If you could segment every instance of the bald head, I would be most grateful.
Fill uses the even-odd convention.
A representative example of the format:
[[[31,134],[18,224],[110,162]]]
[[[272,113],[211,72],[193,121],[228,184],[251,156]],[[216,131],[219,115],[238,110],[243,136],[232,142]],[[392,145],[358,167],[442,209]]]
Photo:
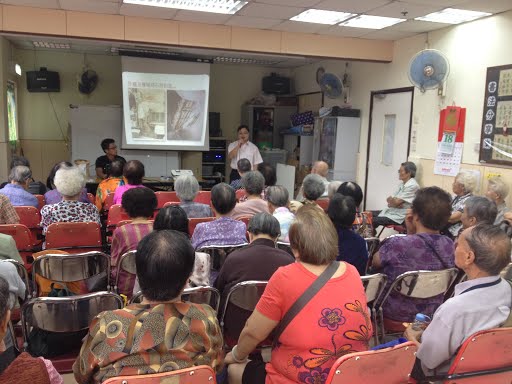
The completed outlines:
[[[323,177],[327,177],[328,172],[329,168],[327,163],[323,161],[318,161],[314,163],[314,164],[311,171],[312,174],[317,174]]]

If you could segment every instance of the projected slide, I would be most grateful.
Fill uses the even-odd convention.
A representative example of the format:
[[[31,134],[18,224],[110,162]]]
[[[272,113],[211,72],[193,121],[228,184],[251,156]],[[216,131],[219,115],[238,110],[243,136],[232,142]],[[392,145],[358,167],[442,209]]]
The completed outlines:
[[[209,76],[204,74],[192,75],[182,75],[127,72],[123,72],[124,124],[124,141],[126,148],[181,149],[202,150],[205,146],[205,141],[207,130],[207,113],[209,82]]]

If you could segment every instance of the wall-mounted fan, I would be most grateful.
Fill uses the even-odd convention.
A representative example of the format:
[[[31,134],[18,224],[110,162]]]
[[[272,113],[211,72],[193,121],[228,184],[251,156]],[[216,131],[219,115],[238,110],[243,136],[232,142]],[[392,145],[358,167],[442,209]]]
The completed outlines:
[[[448,76],[449,72],[449,63],[447,58],[441,51],[433,49],[426,49],[419,52],[411,59],[408,73],[411,83],[421,90],[423,92],[428,89],[435,89],[439,87],[442,87]]]
[[[333,99],[341,97],[343,94],[343,89],[344,89],[342,81],[339,77],[332,73],[323,73],[319,78],[318,83],[323,93],[329,98]],[[318,79],[318,72],[317,77]]]
[[[88,95],[92,93],[95,89],[98,83],[98,76],[96,72],[96,71],[90,69],[85,71],[81,74],[80,79],[78,83],[78,88],[80,93]]]

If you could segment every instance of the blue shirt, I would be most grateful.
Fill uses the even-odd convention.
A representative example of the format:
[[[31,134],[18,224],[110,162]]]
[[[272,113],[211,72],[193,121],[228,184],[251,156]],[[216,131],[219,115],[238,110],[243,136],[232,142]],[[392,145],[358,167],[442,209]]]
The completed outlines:
[[[21,185],[15,184],[7,184],[4,188],[0,189],[0,193],[6,196],[10,201],[13,206],[33,206],[38,209],[38,201],[36,197],[30,193],[25,190]]]
[[[344,261],[353,265],[358,271],[361,276],[365,275],[365,272],[368,260],[368,254],[366,242],[361,236],[350,229],[338,229],[339,251],[337,259],[339,261]]]

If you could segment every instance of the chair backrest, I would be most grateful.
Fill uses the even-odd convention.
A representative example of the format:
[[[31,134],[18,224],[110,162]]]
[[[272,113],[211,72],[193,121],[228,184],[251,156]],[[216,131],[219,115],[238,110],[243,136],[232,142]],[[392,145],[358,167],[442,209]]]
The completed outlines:
[[[194,200],[194,202],[210,205],[211,205],[211,191],[199,191]]]
[[[371,275],[361,276],[361,280],[364,288],[367,301],[368,304],[377,303],[379,298],[381,297],[384,292],[386,286],[387,280],[387,275],[380,273]]]
[[[229,254],[238,249],[245,247],[248,244],[246,243],[242,244],[236,245],[212,245],[205,247],[200,248],[195,251],[207,253],[210,257],[210,267],[216,270],[220,270],[225,260]]]
[[[45,195],[35,194],[37,195],[33,195],[37,198],[38,201],[39,211],[46,203],[44,196]]]
[[[97,222],[60,222],[58,223],[53,223],[47,228],[46,235],[46,249],[58,249],[65,250],[70,253],[80,253],[90,251],[102,251],[102,242],[100,226]]]
[[[511,352],[512,340],[512,328],[500,328],[477,332],[468,338],[461,346],[448,372],[448,376],[453,378],[444,381],[445,384],[491,384],[512,383],[512,356]],[[469,373],[475,373],[479,371],[482,373],[487,372],[487,374],[464,378]],[[498,373],[501,368],[508,369],[507,372]],[[495,373],[491,374],[493,370]]]
[[[509,280],[512,280],[512,262],[511,262],[504,268],[500,274],[502,278]]]
[[[257,304],[267,285],[268,281],[259,281],[254,280],[250,281],[246,281],[238,283],[230,289],[226,298],[221,316],[221,326],[224,331],[225,316],[229,305],[234,305],[238,308],[248,311],[253,311]]]
[[[367,245],[368,253],[369,258],[371,258],[378,249],[380,243],[380,239],[377,237],[370,237],[368,238],[364,238],[365,241]]]
[[[40,227],[39,225],[41,221],[41,217],[39,209],[32,206],[13,206],[20,219],[20,223],[26,226],[30,229],[39,229]]]
[[[192,236],[197,224],[201,223],[208,222],[215,220],[215,217],[205,217],[203,218],[189,218],[188,221],[188,225],[189,235]]]
[[[368,351],[352,353],[343,356],[336,361],[331,368],[325,384],[367,383],[407,384],[414,364],[417,347],[411,342],[407,342],[394,347],[375,351]]]
[[[246,228],[248,228],[250,220],[251,220],[252,216],[243,216],[236,219],[236,220],[244,222],[246,226]]]
[[[163,207],[164,208],[168,206],[178,206],[182,203],[180,202],[173,201],[171,202],[166,202]]]
[[[85,281],[106,273],[106,284],[105,289],[109,289],[110,285],[110,257],[102,252],[86,252],[88,253],[63,255],[61,254],[46,254],[35,259],[32,268],[32,279],[34,289],[37,289],[36,279],[36,275],[52,281],[65,283],[85,280]],[[33,296],[38,296],[35,290]]]
[[[29,343],[28,337],[32,326],[33,327],[52,332],[74,332],[87,329],[95,316],[104,311],[109,310],[115,310],[123,307],[123,300],[119,295],[109,292],[97,292],[89,294],[65,297],[45,297],[35,298],[26,303],[22,308],[21,318],[23,335],[26,347]]]
[[[115,193],[109,193],[106,197],[103,206],[103,211],[109,211],[112,205],[113,205],[114,197]]]
[[[14,265],[18,274],[23,281],[25,285],[25,296],[26,300],[31,298],[31,294],[29,282],[29,277],[28,272],[23,263],[20,262],[16,260],[10,259],[3,259],[5,260],[0,260],[0,262],[8,262]]]
[[[316,203],[326,212],[328,208],[330,200],[327,198],[324,198],[316,200]]]
[[[24,262],[25,267],[28,270],[30,270],[33,259],[32,254],[35,241],[29,229],[25,225],[19,224],[4,224],[0,226],[0,233],[12,236],[16,244],[16,247],[20,254]]]
[[[238,201],[246,195],[246,190],[244,189],[239,189],[235,191],[237,201]]]
[[[103,382],[103,384],[163,384],[167,383],[180,384],[216,384],[216,377],[215,373],[211,367],[203,365],[172,371],[153,374],[126,376],[121,376],[110,378]]]
[[[179,198],[177,197],[177,193],[174,191],[158,191],[154,194],[156,194],[157,200],[157,209],[159,209],[163,207],[166,202],[180,202]]]
[[[457,268],[451,268],[449,269],[434,271],[425,271],[423,270],[406,272],[398,276],[393,282],[383,298],[381,306],[382,306],[391,292],[396,292],[402,295],[410,298],[423,299],[434,297],[445,293],[450,287],[457,275]]]
[[[127,220],[132,220],[129,216],[124,210],[120,204],[115,204],[117,205],[112,205],[108,211],[107,222],[107,226],[111,229],[117,225],[120,221]]]
[[[122,255],[117,266],[116,279],[114,289],[116,292],[118,289],[118,284],[121,271],[125,271],[131,274],[136,275],[136,263],[135,265],[136,250],[132,250],[127,252]]]
[[[218,314],[220,302],[220,292],[216,288],[209,286],[199,286],[201,287],[186,288],[182,295],[182,300],[188,302],[196,303],[201,304],[209,304]]]

